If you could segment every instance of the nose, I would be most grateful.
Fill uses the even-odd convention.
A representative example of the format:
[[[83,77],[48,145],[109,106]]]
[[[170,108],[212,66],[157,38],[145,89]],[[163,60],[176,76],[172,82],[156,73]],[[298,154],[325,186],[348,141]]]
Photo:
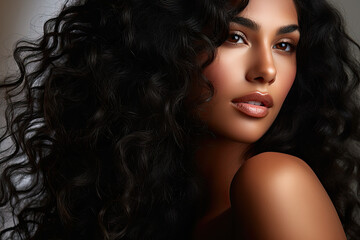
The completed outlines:
[[[277,73],[271,49],[272,48],[262,47],[253,52],[255,53],[254,54],[252,58],[252,61],[248,70],[246,74],[246,77],[247,81],[254,82],[259,82],[271,84],[274,83],[276,76]]]

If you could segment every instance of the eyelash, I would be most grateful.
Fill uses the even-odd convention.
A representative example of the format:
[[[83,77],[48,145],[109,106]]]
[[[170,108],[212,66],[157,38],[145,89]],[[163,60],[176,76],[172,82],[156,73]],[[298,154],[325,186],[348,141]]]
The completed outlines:
[[[235,31],[230,33],[227,40],[226,41],[231,44],[237,45],[238,44],[246,43],[247,42],[245,34],[239,31]],[[277,43],[273,47],[273,49],[278,49],[285,52],[290,53],[294,52],[296,50],[296,46],[294,44],[287,42],[283,42],[285,41]],[[241,42],[238,41],[242,40],[241,41]]]
[[[227,41],[228,42],[232,44],[239,44],[244,43],[246,42],[246,38],[245,34],[241,33],[243,32],[236,31],[236,32],[229,33],[229,35]],[[236,41],[237,42],[233,42],[229,39],[232,38],[239,38],[237,39],[231,39]],[[238,42],[241,38],[242,42]]]
[[[288,42],[281,42],[276,44],[272,47],[275,49],[278,49],[285,52],[289,52],[290,53],[295,51],[296,50],[296,46],[295,45]],[[284,47],[280,47],[280,48],[277,46],[283,45],[285,44],[285,45],[285,49],[280,49],[283,48],[284,48]]]

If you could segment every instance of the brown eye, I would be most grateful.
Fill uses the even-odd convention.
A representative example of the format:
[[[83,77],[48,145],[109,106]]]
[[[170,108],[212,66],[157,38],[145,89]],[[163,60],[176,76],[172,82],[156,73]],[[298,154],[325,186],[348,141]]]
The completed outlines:
[[[295,46],[294,45],[287,42],[281,42],[277,44],[272,48],[277,49],[278,49],[282,51],[289,52],[293,52],[295,50]]]
[[[227,42],[235,44],[238,44],[245,43],[245,37],[243,33],[236,31],[238,32],[233,32],[228,35]]]

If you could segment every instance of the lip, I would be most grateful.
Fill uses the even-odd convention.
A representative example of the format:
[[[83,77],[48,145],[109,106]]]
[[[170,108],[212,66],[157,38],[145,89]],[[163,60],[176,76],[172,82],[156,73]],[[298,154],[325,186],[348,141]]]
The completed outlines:
[[[250,117],[261,118],[265,117],[269,112],[269,108],[273,107],[273,102],[272,97],[267,93],[255,92],[232,100],[231,102],[234,107],[239,111]],[[261,106],[248,103],[252,101],[259,102],[262,104]]]

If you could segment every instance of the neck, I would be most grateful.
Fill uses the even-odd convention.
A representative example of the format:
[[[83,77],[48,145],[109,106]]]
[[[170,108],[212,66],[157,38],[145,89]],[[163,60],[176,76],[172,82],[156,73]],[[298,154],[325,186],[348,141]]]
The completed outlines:
[[[204,221],[212,219],[222,214],[230,208],[230,186],[234,176],[244,161],[244,154],[249,144],[240,143],[235,141],[230,141],[229,139],[219,138],[209,138],[201,141],[200,146],[195,155],[195,158],[199,173],[204,180],[206,185],[207,199],[207,206],[206,213],[203,219]]]

